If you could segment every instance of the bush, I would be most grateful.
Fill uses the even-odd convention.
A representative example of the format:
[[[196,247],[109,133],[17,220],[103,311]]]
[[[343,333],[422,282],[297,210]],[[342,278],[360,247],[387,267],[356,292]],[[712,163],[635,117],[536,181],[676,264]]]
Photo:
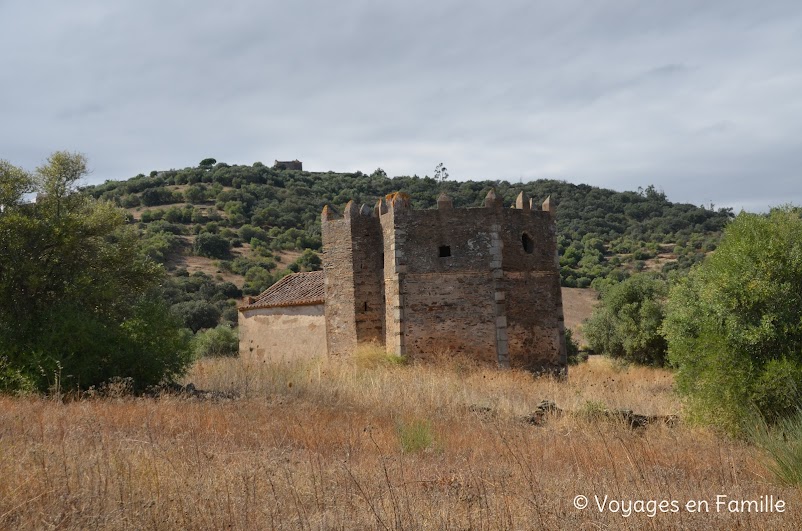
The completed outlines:
[[[193,350],[197,358],[207,357],[238,356],[239,343],[237,331],[226,325],[220,325],[205,331],[197,333],[193,341]]]
[[[251,242],[252,239],[261,240],[259,241],[265,242],[269,240],[269,238],[266,231],[258,227],[248,224],[241,226],[238,232],[240,238],[244,241]]]
[[[671,290],[664,330],[669,346],[669,359],[678,367],[677,388],[688,400],[688,411],[694,419],[717,426],[731,433],[741,434],[755,407],[770,423],[791,414],[800,403],[799,381],[802,374],[802,219],[791,207],[773,210],[770,215],[740,214],[727,229],[718,249]]]
[[[35,382],[30,378],[26,377],[20,369],[12,365],[6,357],[0,357],[0,393],[6,393],[23,394],[33,392],[36,387]]]
[[[175,202],[180,201],[183,197],[176,197],[170,189],[162,188],[148,188],[142,192],[140,198],[142,205],[147,206],[153,206],[165,204],[169,204]]]
[[[667,344],[660,330],[664,316],[664,301],[667,291],[666,282],[650,275],[640,274],[631,277],[619,283],[610,285],[602,292],[600,303],[594,310],[584,327],[584,333],[592,350],[613,357],[636,363],[659,366],[665,365]]]
[[[169,313],[163,300],[154,294],[164,270],[146,257],[135,229],[126,225],[125,212],[78,191],[76,183],[86,172],[86,161],[82,155],[56,151],[38,170],[36,178],[30,178],[31,188],[40,192],[40,199],[34,204],[24,204],[18,197],[2,198],[4,209],[0,211],[0,354],[0,387],[5,391],[84,389],[117,378],[129,378],[136,389],[173,379],[184,372],[191,360],[188,337]],[[7,184],[7,169],[0,163],[0,182]],[[8,189],[0,185],[0,195]]]
[[[227,258],[230,254],[231,245],[230,240],[220,235],[211,233],[200,233],[197,237],[194,248],[197,255],[212,258],[218,258],[220,259]]]
[[[565,328],[565,336],[567,355],[567,360],[569,365],[578,365],[579,363],[587,361],[588,357],[586,353],[580,353],[579,346],[573,338],[573,331],[569,328]]]
[[[212,328],[218,325],[221,315],[220,310],[208,302],[197,300],[176,303],[171,307],[171,311],[183,324],[187,328],[195,332],[205,328]]]

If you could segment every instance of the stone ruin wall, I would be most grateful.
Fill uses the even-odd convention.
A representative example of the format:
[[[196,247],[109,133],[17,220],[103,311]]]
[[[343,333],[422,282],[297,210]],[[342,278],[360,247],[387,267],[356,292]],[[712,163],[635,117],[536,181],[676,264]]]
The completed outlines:
[[[531,202],[528,209],[521,208],[521,196],[515,209],[500,209],[502,244],[502,263],[503,277],[501,283],[505,302],[506,332],[511,366],[534,370],[560,371],[567,365],[564,331],[564,320],[557,253],[556,228],[552,213],[546,210],[534,209]],[[525,233],[531,239],[533,246],[526,248],[522,240]]]
[[[325,306],[325,315],[328,353],[335,356],[353,352],[357,345],[355,325],[352,246],[350,223],[344,219],[336,219],[328,220],[329,208],[324,208],[322,224],[323,262],[326,301]]]
[[[327,328],[330,354],[338,355],[350,353],[358,342],[377,339],[385,344],[388,352],[420,359],[450,351],[504,367],[557,371],[565,369],[566,358],[559,270],[556,260],[556,227],[547,203],[537,211],[523,193],[513,209],[505,209],[491,191],[484,208],[454,209],[447,197],[441,196],[435,210],[411,210],[407,199],[399,196],[380,202],[375,209],[349,204],[342,220],[324,210],[323,229]]]
[[[328,352],[334,356],[352,354],[358,343],[371,341],[384,342],[384,289],[382,281],[382,269],[383,263],[381,230],[376,218],[360,214],[351,202],[343,218],[336,219],[336,213],[326,208],[323,215],[322,234],[324,248],[323,265],[325,280],[326,306],[325,310]]]
[[[395,272],[389,269],[385,280],[388,305],[394,311],[394,337],[387,337],[388,350],[414,358],[425,358],[445,352],[451,352],[490,362],[496,362],[495,322],[492,275],[489,266],[491,259],[489,231],[471,210],[431,210],[419,211],[392,208],[380,218],[385,234],[392,238],[390,248],[385,250],[385,260],[395,265]],[[440,257],[440,247],[447,247],[450,256]]]
[[[303,163],[297,160],[289,161],[281,161],[275,160],[273,168],[281,170],[290,170],[303,171]]]

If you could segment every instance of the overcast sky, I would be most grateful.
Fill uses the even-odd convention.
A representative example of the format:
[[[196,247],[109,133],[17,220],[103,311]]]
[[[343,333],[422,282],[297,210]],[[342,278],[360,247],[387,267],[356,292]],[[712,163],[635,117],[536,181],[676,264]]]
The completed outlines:
[[[444,162],[453,179],[505,179],[515,182],[547,177],[627,191],[653,184],[675,201],[760,210],[790,201],[802,205],[802,3],[798,1],[536,1],[340,0],[334,1],[0,0],[0,157],[31,170],[57,149],[85,152],[93,171],[90,182],[127,178],[148,171],[193,166],[206,156],[235,165],[299,158],[308,170],[372,171],[380,166],[390,175],[432,175],[438,162]]]

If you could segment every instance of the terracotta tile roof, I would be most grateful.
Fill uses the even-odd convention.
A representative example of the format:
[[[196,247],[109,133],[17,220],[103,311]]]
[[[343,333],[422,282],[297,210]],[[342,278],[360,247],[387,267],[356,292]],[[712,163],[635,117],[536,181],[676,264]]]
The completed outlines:
[[[314,272],[297,273],[286,276],[270,287],[255,298],[246,299],[246,304],[240,306],[239,310],[245,310],[263,308],[322,304],[325,300],[324,289],[324,271],[312,271]]]

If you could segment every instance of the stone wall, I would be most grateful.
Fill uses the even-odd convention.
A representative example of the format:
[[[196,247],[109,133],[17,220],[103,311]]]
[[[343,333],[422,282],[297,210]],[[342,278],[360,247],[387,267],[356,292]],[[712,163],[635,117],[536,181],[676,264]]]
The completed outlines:
[[[349,204],[341,220],[324,208],[323,220],[324,268],[326,275],[326,310],[329,352],[336,355],[352,352],[358,342],[382,338],[389,352],[414,358],[425,358],[444,352],[458,353],[501,366],[554,371],[563,370],[566,364],[562,304],[558,271],[555,222],[547,200],[542,209],[533,210],[531,201],[522,193],[512,209],[505,208],[491,191],[483,208],[454,209],[446,196],[439,197],[437,210],[412,210],[405,194],[390,195],[373,209]]]
[[[352,248],[352,266],[354,274],[354,310],[357,342],[384,342],[385,313],[383,275],[384,259],[381,227],[371,208],[364,207],[357,212],[354,204],[345,214],[350,219]]]
[[[490,230],[472,209],[444,209],[417,211],[403,208],[391,208],[381,218],[385,236],[385,261],[395,261],[395,272],[387,271],[385,282],[388,305],[395,313],[393,335],[388,334],[386,342],[391,351],[415,358],[423,358],[445,351],[449,351],[492,362],[496,361],[493,285],[490,264],[492,260]]]
[[[240,311],[238,319],[240,340],[239,352],[243,359],[254,362],[278,362],[312,358],[326,354],[326,330],[323,304],[314,305],[266,308]]]
[[[280,161],[276,160],[273,167],[274,169],[287,170],[293,170],[302,171],[303,167],[302,162],[297,160],[289,161]]]
[[[326,309],[329,353],[333,355],[347,355],[352,353],[358,343],[374,341],[382,342],[384,338],[384,319],[385,315],[384,292],[382,277],[383,261],[381,227],[371,208],[364,207],[360,209],[352,202],[347,205],[343,218],[339,218],[333,211],[325,210],[322,221],[322,232],[324,248],[323,264],[325,273]]]
[[[324,209],[322,224],[322,238],[324,250],[322,262],[325,276],[325,290],[326,298],[325,313],[328,353],[334,356],[351,354],[357,343],[355,325],[353,263],[350,223],[344,219],[329,219],[334,213],[330,214],[328,209]]]
[[[556,228],[550,212],[517,208],[501,210],[503,288],[505,295],[507,332],[510,362],[510,366],[534,370],[556,370],[566,365],[562,301],[557,260]]]

